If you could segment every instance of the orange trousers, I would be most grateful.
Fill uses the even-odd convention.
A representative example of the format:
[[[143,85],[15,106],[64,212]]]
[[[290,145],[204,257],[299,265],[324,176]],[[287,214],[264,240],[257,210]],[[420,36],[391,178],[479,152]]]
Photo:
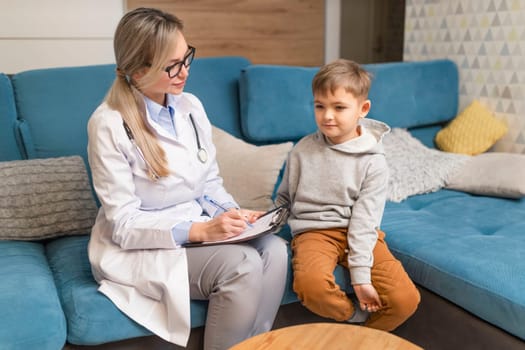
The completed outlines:
[[[302,304],[311,311],[321,316],[339,321],[344,321],[349,319],[358,305],[354,305],[347,295],[336,283],[333,271],[338,263],[348,268],[347,258],[348,246],[345,228],[304,232],[294,237],[292,241],[293,256],[292,261],[294,276],[293,288]],[[420,301],[420,296],[419,292],[405,271],[401,263],[390,252],[384,239],[385,235],[383,231],[378,231],[378,240],[373,251],[374,261],[371,270],[371,280],[381,300],[383,307],[378,311],[370,314],[365,326],[388,331],[394,330],[414,313]]]

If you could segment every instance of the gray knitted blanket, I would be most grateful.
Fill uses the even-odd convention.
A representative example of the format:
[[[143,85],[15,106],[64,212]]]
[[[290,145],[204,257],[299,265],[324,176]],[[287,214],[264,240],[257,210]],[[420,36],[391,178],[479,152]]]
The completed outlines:
[[[431,149],[422,144],[419,140],[413,137],[407,130],[399,128],[393,128],[391,132],[385,136],[383,140],[386,157],[390,172],[388,200],[395,202],[401,202],[409,196],[437,191],[446,185],[448,178],[463,165],[470,156],[444,152],[435,149]]]

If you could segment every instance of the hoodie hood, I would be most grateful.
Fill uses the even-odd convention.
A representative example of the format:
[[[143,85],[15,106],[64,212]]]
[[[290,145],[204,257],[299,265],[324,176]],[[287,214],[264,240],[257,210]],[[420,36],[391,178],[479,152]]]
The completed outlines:
[[[362,154],[363,153],[377,153],[384,154],[384,150],[382,142],[383,137],[391,131],[390,127],[383,122],[372,119],[364,118],[360,120],[359,125],[361,129],[361,134],[360,136],[340,144],[332,144],[319,130],[317,134],[320,140],[324,140],[332,149],[348,153]]]

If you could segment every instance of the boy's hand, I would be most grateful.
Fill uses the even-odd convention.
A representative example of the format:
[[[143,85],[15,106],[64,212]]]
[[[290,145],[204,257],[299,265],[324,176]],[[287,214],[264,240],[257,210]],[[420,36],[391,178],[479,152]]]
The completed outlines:
[[[357,297],[359,301],[359,305],[362,310],[370,312],[375,312],[382,308],[382,304],[378,294],[372,284],[360,284],[358,285],[353,285],[353,288]]]

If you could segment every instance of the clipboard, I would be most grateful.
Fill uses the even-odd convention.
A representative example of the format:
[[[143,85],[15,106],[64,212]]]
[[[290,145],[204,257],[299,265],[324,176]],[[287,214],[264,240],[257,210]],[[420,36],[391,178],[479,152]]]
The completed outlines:
[[[279,206],[261,215],[252,225],[252,227],[247,227],[242,233],[237,236],[222,240],[216,241],[193,242],[189,242],[182,245],[184,247],[198,247],[222,244],[230,244],[244,242],[269,234],[272,234],[278,231],[281,226],[285,223],[288,215],[288,206]]]

